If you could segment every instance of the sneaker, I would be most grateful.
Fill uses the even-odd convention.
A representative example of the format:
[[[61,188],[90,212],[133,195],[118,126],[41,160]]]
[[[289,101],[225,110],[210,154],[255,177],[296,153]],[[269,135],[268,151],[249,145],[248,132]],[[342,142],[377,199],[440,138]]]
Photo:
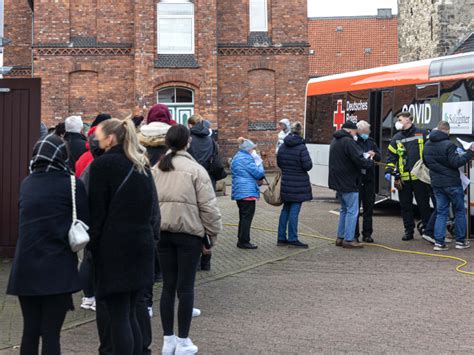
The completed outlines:
[[[193,318],[198,317],[201,315],[201,310],[197,308],[193,308],[192,316]]]
[[[179,338],[178,336],[177,340],[177,344],[175,354],[178,355],[189,355],[196,354],[198,351],[198,346],[194,345],[190,338]]]
[[[94,301],[93,304],[90,309],[91,310],[95,312],[96,310],[96,301]]]
[[[82,297],[82,302],[80,307],[83,309],[87,310],[91,310],[94,305],[94,309],[95,307],[95,297],[89,297],[91,298],[85,297],[83,299]]]
[[[151,318],[153,317],[153,308],[151,307],[147,307],[150,319]]]
[[[455,248],[458,249],[466,249],[471,247],[469,246],[471,246],[469,241],[465,241],[463,242],[456,242]]]
[[[174,335],[170,336],[164,336],[164,338],[162,352],[163,355],[174,355],[177,347],[177,337]]]
[[[363,248],[363,245],[359,243],[355,240],[352,241],[348,241],[344,240],[342,246],[343,248],[354,249],[358,249]]]
[[[258,248],[258,246],[248,242],[249,243],[242,243],[238,242],[237,245],[238,248],[243,249],[253,250]]]
[[[445,243],[452,243],[454,240],[455,239],[451,236],[446,236],[445,239]]]
[[[445,245],[447,244],[443,244],[435,243],[435,245],[433,249],[435,251],[446,251],[450,249]]]
[[[278,240],[277,242],[277,246],[287,246],[289,244],[288,240],[284,239],[286,240]]]
[[[370,236],[364,236],[362,239],[364,243],[374,243],[374,239]]]
[[[292,247],[300,248],[304,249],[308,249],[308,244],[303,243],[298,240],[290,242],[288,242],[288,245]]]
[[[409,233],[405,233],[403,237],[402,238],[403,241],[409,241],[414,239],[414,237],[412,233],[411,234]]]
[[[435,239],[431,236],[424,234],[423,233],[422,238],[432,244],[435,244]]]

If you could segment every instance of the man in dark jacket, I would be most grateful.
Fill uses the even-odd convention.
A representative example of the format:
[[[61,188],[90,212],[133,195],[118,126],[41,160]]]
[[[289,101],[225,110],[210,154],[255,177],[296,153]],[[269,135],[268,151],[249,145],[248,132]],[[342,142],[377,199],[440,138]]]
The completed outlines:
[[[361,178],[361,169],[370,169],[373,165],[373,161],[374,153],[368,153],[369,159],[364,158],[363,151],[358,145],[355,140],[357,136],[357,127],[355,123],[347,120],[343,125],[341,130],[335,132],[333,141],[331,142],[329,160],[329,188],[337,192],[337,197],[341,204],[338,232],[336,246],[341,246],[347,248],[360,248],[363,246],[355,240],[355,231],[359,210],[359,189]]]
[[[71,170],[75,172],[75,166],[76,162],[80,157],[86,150],[86,144],[87,140],[85,136],[82,134],[83,126],[82,118],[79,116],[71,116],[65,119],[65,128],[66,132],[64,138],[67,144],[69,152],[69,157],[68,164]]]
[[[446,228],[446,223],[449,211],[449,204],[452,204],[455,216],[455,223],[456,249],[465,249],[470,247],[470,243],[466,239],[467,222],[464,204],[464,191],[461,180],[459,168],[467,164],[474,156],[474,148],[461,155],[456,152],[457,147],[449,140],[450,127],[448,122],[442,121],[438,124],[437,130],[432,131],[426,145],[424,155],[424,161],[430,172],[431,184],[437,201],[436,212],[436,219],[434,232],[435,242],[434,251],[444,251],[449,249],[445,244]]]
[[[363,208],[363,217],[362,240],[367,243],[373,243],[374,241],[372,237],[373,229],[373,211],[375,200],[375,168],[373,167],[369,169],[361,169],[361,184],[359,190],[359,204],[362,204]],[[358,138],[357,143],[362,150],[367,155],[373,155],[373,161],[380,162],[381,158],[380,151],[375,141],[370,135],[370,124],[367,122],[362,120],[357,123],[358,131]],[[356,239],[359,240],[360,233],[359,230],[359,219],[358,217],[355,233]]]
[[[400,176],[396,178],[395,183],[398,191],[405,231],[403,238],[404,241],[412,240],[414,232],[415,225],[413,213],[413,198],[414,196],[420,211],[423,226],[427,225],[431,215],[430,203],[430,193],[429,186],[419,180],[411,171],[414,166],[422,157],[427,134],[426,130],[417,128],[413,123],[413,118],[409,112],[402,112],[397,115],[397,120],[395,126],[398,131],[392,138],[388,148],[387,159],[387,164],[385,177],[389,182],[396,169]]]
[[[280,191],[282,200],[284,204],[280,215],[278,233],[278,241],[277,245],[282,246],[287,245],[302,248],[308,248],[308,245],[299,241],[297,233],[298,219],[302,203],[306,201],[312,200],[312,189],[308,173],[312,169],[313,165],[308,150],[302,137],[302,127],[301,123],[297,122],[291,126],[290,134],[284,138],[284,142],[278,150],[277,159],[277,163],[282,172],[281,189]],[[287,237],[287,227],[288,229],[288,240]]]

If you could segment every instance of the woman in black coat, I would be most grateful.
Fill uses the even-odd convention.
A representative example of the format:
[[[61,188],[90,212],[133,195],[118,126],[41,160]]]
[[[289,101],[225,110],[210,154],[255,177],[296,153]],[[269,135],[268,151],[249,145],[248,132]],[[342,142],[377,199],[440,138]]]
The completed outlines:
[[[7,291],[8,295],[18,295],[22,311],[24,324],[20,354],[37,354],[40,336],[42,340],[42,354],[60,354],[60,333],[67,311],[73,309],[72,294],[81,289],[77,266],[78,262],[76,254],[72,252],[68,240],[68,232],[72,222],[71,174],[67,166],[68,153],[65,142],[57,135],[49,135],[35,145],[30,167],[31,174],[22,182],[19,199],[19,237]],[[78,218],[88,224],[88,208],[85,188],[81,181],[76,178],[76,201]]]
[[[142,337],[137,317],[137,305],[141,292],[152,285],[154,280],[154,259],[155,241],[158,237],[160,221],[157,194],[144,149],[139,145],[133,122],[129,120],[110,119],[101,123],[95,133],[100,147],[107,152],[93,161],[90,171],[89,199],[91,215],[91,240],[89,247],[93,256],[96,280],[96,298],[100,301],[104,301],[110,321],[110,330],[113,350],[113,354],[142,354]],[[96,312],[99,319],[102,315],[99,307]]]
[[[303,202],[312,200],[312,190],[308,172],[313,165],[303,138],[302,137],[302,126],[298,121],[292,125],[290,134],[284,139],[284,143],[280,148],[277,155],[277,163],[282,172],[281,189],[281,198],[284,203],[279,220],[278,237],[278,245],[281,246],[287,245],[304,248],[308,248],[308,245],[303,243],[298,240],[297,230],[299,213]],[[287,227],[288,229],[288,240],[287,237]]]

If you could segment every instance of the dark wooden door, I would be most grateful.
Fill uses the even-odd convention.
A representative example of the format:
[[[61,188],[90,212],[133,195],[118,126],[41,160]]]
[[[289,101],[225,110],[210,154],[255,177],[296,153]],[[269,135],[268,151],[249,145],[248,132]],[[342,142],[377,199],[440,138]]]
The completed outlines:
[[[21,182],[28,174],[28,167],[34,145],[39,136],[41,117],[41,83],[40,79],[0,79],[0,202],[0,256],[12,257],[18,236],[18,202],[19,190]]]

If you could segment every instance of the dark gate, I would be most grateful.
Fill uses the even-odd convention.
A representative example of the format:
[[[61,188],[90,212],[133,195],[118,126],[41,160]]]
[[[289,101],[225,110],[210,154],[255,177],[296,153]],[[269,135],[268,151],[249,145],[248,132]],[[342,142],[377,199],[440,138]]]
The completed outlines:
[[[27,176],[29,163],[34,145],[39,137],[41,114],[41,79],[0,79],[0,202],[0,256],[13,257],[18,233],[18,198],[21,181]]]

